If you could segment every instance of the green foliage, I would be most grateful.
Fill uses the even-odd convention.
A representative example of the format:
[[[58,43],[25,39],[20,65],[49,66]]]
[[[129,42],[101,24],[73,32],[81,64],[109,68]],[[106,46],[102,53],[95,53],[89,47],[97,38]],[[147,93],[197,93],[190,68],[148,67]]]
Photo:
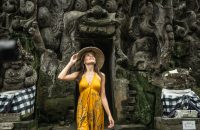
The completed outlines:
[[[148,80],[144,78],[144,77],[139,74],[137,74],[135,78],[137,78],[133,81],[132,79],[131,83],[132,85],[133,83],[136,88],[137,92],[136,101],[136,109],[134,115],[135,113],[135,117],[137,121],[142,123],[143,124],[147,125],[151,123],[152,122],[153,110],[151,107],[151,101],[150,103],[148,97],[151,97],[146,95],[148,94],[145,91],[145,87],[149,87],[148,82]]]

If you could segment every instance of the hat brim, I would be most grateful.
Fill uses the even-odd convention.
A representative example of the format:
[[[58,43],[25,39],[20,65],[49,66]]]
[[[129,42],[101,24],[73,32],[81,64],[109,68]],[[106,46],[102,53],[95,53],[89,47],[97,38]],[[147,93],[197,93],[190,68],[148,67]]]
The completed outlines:
[[[91,52],[90,51],[95,53],[96,64],[97,64],[99,69],[101,69],[103,66],[105,59],[103,52],[98,48],[96,47],[86,47],[82,49],[78,52],[76,66],[79,66],[80,68],[81,59],[83,55],[87,52]]]

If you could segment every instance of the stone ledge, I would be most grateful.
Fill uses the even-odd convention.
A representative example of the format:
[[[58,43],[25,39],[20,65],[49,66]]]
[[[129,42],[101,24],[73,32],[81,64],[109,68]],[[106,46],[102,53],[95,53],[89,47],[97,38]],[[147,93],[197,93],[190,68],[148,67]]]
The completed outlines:
[[[8,113],[2,114],[1,112],[0,117],[0,123],[3,122],[15,122],[20,121],[20,113]]]
[[[37,130],[37,122],[34,120],[29,120],[31,121],[26,121],[12,122],[3,122],[0,124],[7,123],[13,124],[14,128],[10,129],[5,129],[8,130],[20,130],[24,129],[29,130]],[[0,128],[1,130],[5,130],[2,128]]]
[[[108,129],[106,125],[105,128],[105,130],[149,130],[151,129],[147,129],[144,125],[137,124],[133,124],[121,125],[116,124],[114,129]],[[75,127],[75,125],[73,124],[69,126],[63,126],[55,125],[43,127],[40,127],[39,130],[76,130]]]
[[[180,130],[184,129],[182,127],[182,121],[195,121],[196,126],[196,130],[200,130],[200,118],[167,118],[159,117],[155,117],[154,120],[154,124],[156,129],[159,130]]]
[[[117,125],[116,124],[115,129],[112,130],[146,130],[147,130],[146,126],[139,124],[127,124],[125,125]],[[112,129],[104,129],[106,130],[110,130]]]

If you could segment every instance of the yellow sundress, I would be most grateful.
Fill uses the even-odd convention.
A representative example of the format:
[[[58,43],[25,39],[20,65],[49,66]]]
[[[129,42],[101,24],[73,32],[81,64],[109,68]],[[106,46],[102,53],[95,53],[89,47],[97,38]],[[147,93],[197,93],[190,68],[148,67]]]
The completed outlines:
[[[97,77],[97,73],[94,73],[93,79],[92,80],[90,84],[88,82],[85,75],[82,76],[82,78],[79,83],[79,89],[80,95],[78,100],[77,111],[77,130],[104,130],[104,113],[101,98],[100,98],[101,80]]]

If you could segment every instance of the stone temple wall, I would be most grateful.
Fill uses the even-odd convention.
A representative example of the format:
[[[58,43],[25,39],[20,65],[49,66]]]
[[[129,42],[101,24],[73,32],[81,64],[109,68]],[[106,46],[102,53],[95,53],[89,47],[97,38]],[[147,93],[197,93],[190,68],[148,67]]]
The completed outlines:
[[[6,53],[0,57],[0,88],[1,92],[6,92],[12,90],[19,90],[24,88],[28,88],[34,85],[36,86],[35,107],[35,112],[31,118],[36,119],[41,123],[73,123],[76,115],[77,91],[77,83],[60,81],[57,78],[58,73],[64,68],[72,54],[87,46],[95,46],[100,48],[104,53],[106,57],[105,63],[102,70],[106,75],[106,93],[111,111],[115,119],[117,124],[141,124],[147,126],[153,127],[153,121],[155,116],[161,116],[161,111],[160,96],[162,88],[173,88],[178,89],[191,88],[198,94],[200,94],[199,88],[200,84],[200,15],[200,0],[100,0],[0,0],[0,38],[2,46],[9,43],[5,41],[15,40],[19,53],[17,58],[10,61],[5,61],[8,56],[13,53]],[[176,74],[167,74],[172,70],[177,70]],[[74,67],[70,71],[78,69]]]

